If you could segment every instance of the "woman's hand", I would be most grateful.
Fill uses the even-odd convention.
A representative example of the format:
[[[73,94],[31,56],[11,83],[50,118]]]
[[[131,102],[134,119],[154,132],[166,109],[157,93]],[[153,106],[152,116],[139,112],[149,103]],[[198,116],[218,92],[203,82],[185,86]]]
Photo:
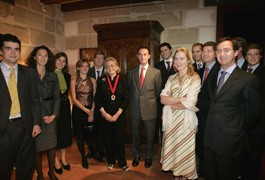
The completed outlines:
[[[94,120],[94,113],[91,114],[93,115],[89,115],[88,118],[88,122],[93,122]]]
[[[46,124],[50,124],[55,120],[56,116],[54,115],[50,115],[52,116],[45,116],[44,115],[43,120]]]

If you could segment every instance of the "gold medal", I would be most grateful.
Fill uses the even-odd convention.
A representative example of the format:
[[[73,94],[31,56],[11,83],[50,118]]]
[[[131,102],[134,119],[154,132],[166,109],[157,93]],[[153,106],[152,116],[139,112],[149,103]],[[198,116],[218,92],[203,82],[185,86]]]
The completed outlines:
[[[114,102],[115,98],[115,95],[112,95],[111,97],[111,101],[112,99]]]

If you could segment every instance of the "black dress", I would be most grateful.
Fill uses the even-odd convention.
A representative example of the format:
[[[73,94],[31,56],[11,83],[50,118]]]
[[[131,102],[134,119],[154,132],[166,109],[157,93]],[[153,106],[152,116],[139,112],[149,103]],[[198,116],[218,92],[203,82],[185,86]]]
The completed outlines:
[[[70,86],[71,75],[67,73],[63,73],[65,81],[67,86],[67,89],[61,96],[60,114],[57,120],[57,148],[60,149],[66,148],[72,144],[72,139],[71,120],[71,115],[70,102],[68,96],[68,94]]]

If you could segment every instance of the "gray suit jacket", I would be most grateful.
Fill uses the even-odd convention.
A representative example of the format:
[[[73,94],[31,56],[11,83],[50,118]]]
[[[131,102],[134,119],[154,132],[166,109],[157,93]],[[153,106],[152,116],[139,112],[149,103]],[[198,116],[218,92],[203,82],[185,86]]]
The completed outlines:
[[[37,89],[36,77],[35,72],[31,69],[27,67],[20,65],[18,65],[18,82],[17,82],[19,101],[20,102],[21,114],[23,123],[27,130],[28,135],[31,137],[33,125],[38,124],[40,124],[41,117],[40,108],[40,101]],[[9,118],[11,106],[11,100],[6,82],[3,74],[0,67],[0,123],[0,127],[2,128],[6,128]]]
[[[132,119],[143,118],[141,119],[145,121],[149,120],[153,120],[157,118],[157,108],[159,97],[161,91],[162,85],[162,81],[161,77],[160,70],[157,69],[149,65],[148,69],[147,69],[142,89],[140,89],[139,76],[139,70],[140,64],[132,69],[129,70],[128,75],[128,84],[130,95],[129,101],[129,105],[130,115]]]

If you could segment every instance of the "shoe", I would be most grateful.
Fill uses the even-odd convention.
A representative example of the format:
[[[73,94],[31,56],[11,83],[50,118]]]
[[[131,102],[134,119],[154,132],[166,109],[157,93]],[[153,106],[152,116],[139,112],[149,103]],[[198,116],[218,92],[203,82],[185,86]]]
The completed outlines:
[[[127,172],[130,171],[130,167],[129,169],[128,165],[124,166],[123,165],[122,169]]]
[[[93,153],[92,157],[99,162],[104,162],[103,158],[101,157],[103,156],[98,155],[100,154],[96,152],[94,153]]]
[[[58,180],[58,179],[54,173],[51,173],[49,170],[48,175],[51,180]]]
[[[114,166],[114,164],[108,164],[107,168],[108,170],[112,170]]]
[[[54,169],[56,173],[61,175],[63,172],[62,168],[61,166],[58,170],[55,166],[55,169]]]
[[[70,170],[70,165],[67,161],[67,165],[64,165],[60,159],[60,163],[62,164],[63,169],[68,170]]]
[[[82,158],[82,167],[86,169],[88,169],[89,165],[88,166],[88,162],[86,158]]]
[[[152,165],[152,160],[150,159],[146,159],[145,162],[145,167],[148,168]]]
[[[134,157],[133,162],[132,160],[132,165],[135,167],[139,165],[140,157]]]

